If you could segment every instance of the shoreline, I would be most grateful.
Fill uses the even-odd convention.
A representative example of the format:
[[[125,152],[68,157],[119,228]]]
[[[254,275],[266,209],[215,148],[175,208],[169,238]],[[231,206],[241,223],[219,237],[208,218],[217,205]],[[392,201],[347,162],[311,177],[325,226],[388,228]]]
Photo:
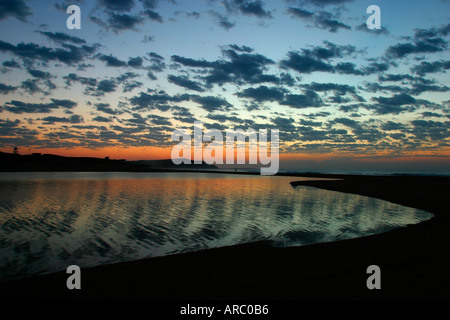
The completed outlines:
[[[184,299],[270,299],[446,299],[450,298],[448,271],[450,267],[449,211],[446,205],[446,199],[450,193],[450,178],[435,176],[379,176],[312,174],[279,174],[292,177],[291,185],[313,187],[342,192],[353,193],[376,198],[427,211],[435,215],[431,219],[408,227],[366,237],[304,246],[280,248],[271,246],[270,242],[261,242],[225,247],[88,268],[82,270],[82,290],[68,290],[65,285],[68,275],[64,272],[33,277],[0,284],[0,296],[5,299],[150,299],[161,300]],[[381,268],[382,290],[367,290],[367,267],[374,264]],[[296,181],[296,177],[330,178],[335,180]],[[230,174],[242,174],[231,172],[223,172]]]

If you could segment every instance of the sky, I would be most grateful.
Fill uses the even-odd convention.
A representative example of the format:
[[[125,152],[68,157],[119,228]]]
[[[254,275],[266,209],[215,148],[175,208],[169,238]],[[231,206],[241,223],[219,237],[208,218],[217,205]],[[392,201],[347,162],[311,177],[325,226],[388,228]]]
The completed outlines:
[[[21,154],[38,152],[72,156],[87,156],[134,160],[143,159],[168,159],[175,143],[170,140],[175,129],[192,129],[195,121],[202,121],[204,129],[278,129],[280,133],[280,151],[281,167],[392,168],[411,168],[419,170],[439,168],[450,173],[450,82],[449,73],[450,0],[417,1],[285,0],[95,0],[46,1],[1,0],[0,8],[0,152],[10,152],[17,146]],[[80,29],[68,29],[66,22],[70,15],[65,12],[70,5],[79,5],[81,16]],[[371,15],[365,11],[371,4],[380,7],[381,29],[368,29],[366,22]]]

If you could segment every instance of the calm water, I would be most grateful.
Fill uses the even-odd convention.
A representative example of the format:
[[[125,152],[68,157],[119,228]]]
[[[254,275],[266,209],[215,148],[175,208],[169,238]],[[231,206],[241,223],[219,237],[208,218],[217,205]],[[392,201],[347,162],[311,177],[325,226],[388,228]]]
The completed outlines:
[[[367,197],[304,187],[293,188],[288,182],[302,179],[294,177],[272,177],[187,173],[0,173],[0,282],[8,279],[63,270],[72,264],[84,267],[234,244],[266,239],[274,240],[280,246],[300,245],[358,237],[381,232],[419,222],[431,218],[431,214],[418,210]]]

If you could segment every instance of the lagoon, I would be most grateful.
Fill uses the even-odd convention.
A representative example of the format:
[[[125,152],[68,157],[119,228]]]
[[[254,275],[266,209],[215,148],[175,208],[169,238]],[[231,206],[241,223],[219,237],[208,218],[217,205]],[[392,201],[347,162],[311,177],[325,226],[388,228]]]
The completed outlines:
[[[65,270],[68,266],[73,264],[83,267],[127,261],[263,240],[272,240],[275,246],[296,246],[354,238],[384,232],[424,221],[432,217],[430,213],[377,199],[356,195],[305,187],[291,187],[290,182],[309,178],[185,172],[150,172],[134,173],[33,172],[29,173],[0,173],[0,281]]]

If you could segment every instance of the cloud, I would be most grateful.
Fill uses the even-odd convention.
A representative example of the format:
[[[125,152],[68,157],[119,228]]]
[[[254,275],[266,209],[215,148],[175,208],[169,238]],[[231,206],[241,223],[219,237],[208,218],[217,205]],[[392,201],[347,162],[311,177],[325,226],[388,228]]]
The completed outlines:
[[[95,106],[97,111],[103,112],[107,114],[114,115],[118,115],[123,113],[123,112],[119,110],[115,110],[111,108],[109,104],[105,103],[96,103]]]
[[[127,61],[128,66],[135,67],[133,68],[138,68],[142,67],[143,61],[144,60],[140,57],[137,57],[133,58],[129,58],[128,63]]]
[[[134,106],[133,110],[139,111],[146,110],[150,110],[154,109],[158,105],[164,105],[170,102],[176,102],[187,101],[191,98],[188,94],[184,95],[169,96],[166,92],[162,91],[155,91],[149,90],[148,93],[144,92],[141,92],[137,95],[129,99],[130,104]]]
[[[13,17],[21,21],[26,22],[26,18],[31,15],[32,15],[31,10],[25,2],[24,0],[4,0],[0,1],[0,20],[3,20],[9,17]]]
[[[79,124],[84,122],[83,118],[79,115],[72,115],[69,117],[59,117],[51,116],[45,117],[41,119],[37,119],[44,121],[44,124],[55,124],[56,122],[61,123]]]
[[[199,104],[200,104],[201,107],[209,112],[220,111],[229,111],[232,107],[232,105],[225,99],[219,97],[209,96],[199,96],[195,95],[197,96],[191,96],[191,100]]]
[[[92,120],[97,122],[101,122],[108,123],[114,121],[110,118],[109,118],[101,116],[97,116],[92,119]]]
[[[47,32],[39,31],[39,32],[55,42],[60,44],[69,42],[77,45],[81,45],[86,44],[86,41],[78,37],[72,36],[65,33],[59,32]]]
[[[14,68],[20,68],[20,66],[18,62],[12,59],[12,60],[5,61],[1,64],[5,67]]]
[[[333,68],[330,64],[324,62],[314,57],[299,53],[300,52],[289,51],[287,59],[281,61],[281,66],[292,69],[300,73],[308,74],[314,72],[320,71],[325,72],[332,72]]]
[[[240,97],[248,98],[252,99],[257,102],[273,101],[277,101],[280,105],[284,105],[296,108],[319,107],[323,105],[323,101],[318,94],[311,90],[305,90],[304,94],[291,94],[284,90],[279,88],[273,87],[261,86],[257,88],[248,88],[241,92],[237,94]]]
[[[9,94],[10,92],[14,92],[17,88],[16,86],[12,86],[1,83],[0,84],[0,94]]]
[[[300,8],[290,7],[289,9],[288,7],[287,13],[295,17],[304,19],[305,18],[310,18],[314,16],[314,13],[310,11],[304,10]]]
[[[113,32],[117,34],[121,32],[126,30],[130,30],[137,31],[137,26],[140,25],[144,22],[144,18],[137,15],[126,14],[114,13],[110,13],[107,18],[106,22],[99,18],[93,16],[89,17],[91,21],[108,30],[112,30]]]
[[[23,59],[27,59],[32,61],[36,60],[40,60],[44,62],[55,61],[61,62],[68,65],[73,65],[82,61],[91,55],[97,50],[97,46],[90,46],[86,45],[76,46],[66,44],[62,44],[63,48],[51,48],[32,43],[20,43],[16,45],[6,42],[0,40],[0,51],[5,52],[9,52]]]
[[[391,97],[373,97],[372,100],[376,101],[379,105],[370,106],[369,109],[374,109],[375,113],[380,115],[391,114],[399,114],[405,112],[412,112],[418,108],[414,104],[420,102],[410,95],[405,93],[401,93],[395,95]],[[406,105],[408,107],[403,107]]]
[[[263,8],[264,4],[261,0],[224,0],[223,2],[229,13],[235,13],[237,12],[242,14],[251,16],[255,16],[259,18],[272,18],[271,12],[266,10]]]
[[[148,9],[149,10],[145,10],[144,13],[148,18],[154,21],[156,21],[162,23],[163,23],[163,19],[161,15],[155,11]]]
[[[322,46],[316,46],[311,49],[303,49],[300,51],[289,51],[286,59],[281,60],[280,65],[285,68],[289,68],[301,73],[309,74],[309,73],[321,71],[334,73],[335,72],[346,74],[352,74],[359,75],[363,73],[357,70],[355,65],[352,63],[339,63],[335,66],[331,65],[328,61],[333,59],[346,57],[358,52],[354,46],[348,45],[337,45],[328,41],[324,41]]]
[[[99,60],[105,62],[108,67],[123,67],[127,66],[127,62],[121,60],[111,55],[111,54],[107,56],[108,55],[99,54],[98,56]]]
[[[8,103],[5,103],[4,106],[5,110],[16,114],[29,113],[50,113],[52,110],[62,108],[67,109],[71,109],[75,107],[77,103],[73,101],[65,99],[61,100],[57,99],[49,99],[52,101],[48,103],[30,103],[14,100]]]
[[[237,95],[239,97],[252,99],[258,102],[271,101],[280,101],[283,99],[284,95],[284,91],[281,89],[274,87],[260,86],[256,88],[248,88],[242,91],[243,92],[238,92]]]
[[[340,29],[345,29],[350,31],[351,27],[335,19],[332,19],[328,13],[323,13],[315,17],[314,22],[316,26],[322,29],[326,30],[330,32],[335,33]]]
[[[445,72],[445,71],[450,69],[450,60],[439,60],[441,61],[436,61],[432,62],[424,61],[419,64],[412,67],[411,70],[413,72],[423,76],[429,73],[440,73]]]
[[[114,92],[116,88],[116,84],[114,80],[110,79],[106,79],[99,82],[96,89],[99,94],[101,95],[104,93]]]
[[[388,47],[386,50],[386,56],[393,58],[402,58],[411,54],[429,53],[433,53],[442,51],[447,48],[448,41],[441,37],[447,35],[448,32],[446,26],[438,29],[433,27],[429,29],[416,29],[413,37],[407,37],[408,42],[399,43]]]
[[[168,81],[182,87],[192,90],[200,92],[203,92],[204,90],[199,83],[191,80],[186,76],[182,76],[168,75]]]
[[[388,35],[391,33],[383,26],[382,25],[380,29],[370,29],[367,27],[367,23],[364,22],[356,27],[355,29],[357,30],[366,32],[371,34],[380,35]]]
[[[245,84],[256,84],[266,82],[271,82],[275,83],[281,81],[277,76],[264,74],[265,71],[268,66],[274,64],[274,61],[260,54],[254,53],[248,53],[246,49],[244,52],[234,50],[230,47],[227,49],[222,49],[224,59],[212,61],[199,60],[172,55],[172,60],[177,63],[187,67],[206,68],[207,75],[203,77],[207,87],[215,84],[222,85],[226,83]]]
[[[129,12],[134,6],[135,4],[134,0],[99,0],[99,4],[105,7],[106,9],[114,11],[125,11]]]
[[[52,76],[49,72],[45,72],[40,70],[32,69],[28,69],[30,70],[27,70],[29,74],[36,78],[44,79],[48,79],[52,77]]]
[[[228,18],[228,17],[221,14],[220,13],[213,10],[209,10],[208,13],[211,16],[215,19],[214,21],[221,27],[226,30],[228,30],[234,27],[235,25],[235,23],[231,22]]]
[[[71,73],[66,76],[63,77],[63,78],[68,86],[72,85],[73,82],[79,82],[84,85],[90,86],[92,87],[97,85],[97,80],[94,78],[90,77],[86,77],[78,76],[78,75],[74,73]]]
[[[304,0],[301,2],[308,4],[314,5],[315,6],[322,7],[332,5],[341,5],[349,2],[353,2],[353,0]]]
[[[323,106],[323,102],[319,95],[313,91],[311,90],[306,90],[304,94],[286,94],[283,100],[284,101],[280,101],[280,104],[290,106],[290,107],[299,109],[302,108],[315,107],[319,107]]]
[[[302,9],[302,8],[291,7],[286,11],[292,17],[297,18],[303,20],[310,21],[314,23],[315,27],[335,33],[340,29],[344,29],[349,30],[352,28],[350,26],[343,23],[339,21],[332,17],[331,13],[322,11],[318,13],[314,13],[314,12]]]
[[[407,94],[400,94],[390,97],[375,97],[372,99],[381,104],[395,106],[405,105],[408,104],[412,104],[416,102],[416,99],[411,96]]]

